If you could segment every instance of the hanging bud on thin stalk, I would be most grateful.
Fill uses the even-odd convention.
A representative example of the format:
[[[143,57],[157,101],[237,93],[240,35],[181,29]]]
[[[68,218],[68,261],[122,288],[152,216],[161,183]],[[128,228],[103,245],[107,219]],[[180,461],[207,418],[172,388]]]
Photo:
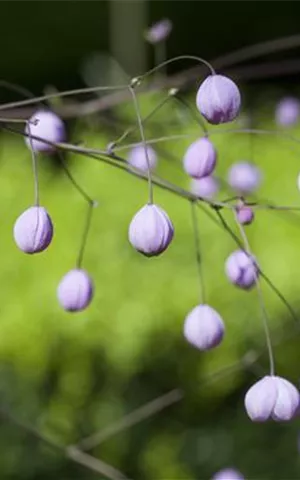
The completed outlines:
[[[150,43],[152,44],[156,44],[161,42],[167,39],[167,38],[170,34],[172,29],[172,22],[168,19],[163,19],[155,23],[146,31],[145,36],[146,40]]]
[[[58,116],[51,111],[45,110],[39,110],[30,118],[25,128],[25,133],[42,138],[49,142],[56,143],[64,142],[66,139],[66,132],[64,123]],[[55,147],[39,140],[31,139],[27,136],[25,139],[27,146],[32,149],[36,152],[54,153]]]
[[[249,206],[245,205],[241,205],[236,208],[236,214],[238,222],[242,225],[249,225],[253,222],[254,218],[254,213],[253,209]]]
[[[184,168],[187,174],[194,178],[202,178],[211,175],[216,166],[217,158],[217,153],[211,141],[208,138],[204,137],[197,140],[190,145],[187,150],[184,156],[183,162]]]
[[[212,199],[215,197],[219,190],[219,181],[213,176],[207,176],[200,179],[192,179],[190,185],[190,191],[195,195],[202,198],[207,199]]]
[[[292,383],[281,377],[273,375],[267,375],[253,385],[248,391],[245,397],[245,407],[248,415],[253,422],[264,422],[270,419],[280,422],[281,421],[289,421],[297,415],[299,407],[300,401],[299,391]]]
[[[259,272],[258,266],[254,257],[249,255],[242,250],[236,250],[228,257],[225,263],[225,272],[230,282],[239,287],[246,290],[251,289],[255,285]]]
[[[241,106],[241,96],[237,85],[228,77],[221,75],[213,74],[215,75],[209,75],[199,87],[196,98],[196,104],[198,109],[210,124],[219,124],[233,121],[239,114]]]
[[[224,323],[220,315],[211,306],[204,304],[200,304],[193,309],[187,316],[184,323],[184,335],[187,341],[196,348],[203,351],[211,349],[219,345],[223,339],[225,328]]]
[[[140,170],[144,172],[148,172],[148,167],[145,149],[143,145],[137,145],[130,150],[128,157],[128,161],[129,165]],[[150,170],[154,170],[157,164],[157,155],[155,151],[151,146],[147,145],[147,151],[149,163]]]
[[[300,103],[298,99],[294,97],[286,97],[279,101],[276,107],[275,114],[275,120],[277,125],[286,127],[294,125],[298,122],[300,114]]]
[[[90,303],[92,299],[93,295],[93,283],[91,279],[86,271],[82,269],[73,269],[66,274],[62,279],[59,284],[57,290],[57,294],[59,302],[63,309],[70,312],[75,312],[84,310]]]
[[[245,480],[245,477],[238,471],[232,468],[228,468],[226,469],[220,470],[220,471],[214,474],[211,480]]]
[[[33,206],[24,211],[15,222],[13,230],[14,239],[19,249],[26,253],[31,254],[42,252],[48,247],[51,242],[53,235],[53,225],[50,217],[45,208],[38,206]]]
[[[243,162],[238,162],[232,165],[228,172],[227,179],[229,186],[240,194],[250,194],[257,189],[261,182],[261,172],[259,168],[255,165],[251,163],[246,161],[241,161]]]
[[[174,227],[166,212],[161,208],[154,204],[147,204],[138,211],[133,218],[130,224],[128,234],[131,245],[138,251],[146,256],[156,256],[165,251],[173,239],[174,233]]]

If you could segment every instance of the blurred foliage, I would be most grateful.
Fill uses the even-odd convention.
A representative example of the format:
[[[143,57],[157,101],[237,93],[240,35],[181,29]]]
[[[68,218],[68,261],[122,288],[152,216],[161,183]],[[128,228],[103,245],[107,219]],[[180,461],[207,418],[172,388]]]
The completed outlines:
[[[16,249],[12,236],[12,227],[17,216],[33,202],[33,186],[30,157],[21,136],[2,134],[0,144],[1,234],[0,238],[1,262],[0,373],[1,405],[10,409],[17,417],[34,425],[44,434],[64,444],[75,443],[83,437],[103,428],[157,396],[177,387],[185,393],[184,400],[153,417],[101,444],[91,452],[136,479],[208,479],[219,469],[234,465],[249,479],[298,479],[297,422],[288,425],[252,424],[244,412],[243,397],[248,386],[269,367],[264,356],[248,373],[243,368],[222,374],[212,383],[202,384],[208,376],[241,360],[248,351],[260,351],[264,344],[261,316],[256,292],[242,292],[229,285],[224,273],[224,260],[236,246],[230,236],[207,216],[208,209],[198,210],[207,300],[221,313],[227,326],[227,334],[222,345],[214,351],[202,354],[189,346],[182,337],[183,318],[200,301],[189,202],[155,187],[155,201],[169,212],[176,229],[174,241],[166,253],[158,258],[145,258],[133,250],[127,239],[128,225],[133,215],[147,200],[147,183],[95,160],[72,154],[67,157],[68,166],[77,180],[100,203],[95,213],[83,265],[94,278],[96,289],[94,301],[86,311],[78,314],[67,314],[57,305],[56,288],[59,280],[75,263],[87,206],[58,168],[54,157],[40,156],[39,163],[41,202],[48,210],[55,224],[55,238],[47,253],[29,257]],[[226,180],[226,170],[232,162],[243,159],[255,160],[264,172],[264,183],[258,194],[261,202],[272,201],[279,205],[297,204],[299,200],[296,179],[299,169],[299,146],[279,136],[222,133],[212,137],[220,153],[216,174]],[[254,224],[247,228],[251,245],[263,269],[296,309],[299,305],[298,265],[300,261],[298,213],[258,210]],[[2,480],[94,479],[97,475],[71,463],[4,419],[0,436],[0,467]],[[146,139],[185,133],[191,138],[156,143],[159,159],[158,174],[189,189],[188,180],[182,171],[181,160],[186,147],[202,133],[199,125],[191,120],[188,112],[171,101],[154,116],[145,129]],[[299,383],[297,330],[285,306],[265,284],[263,290],[274,338],[295,331],[295,337],[275,348],[278,374]],[[103,148],[136,121],[131,105],[120,107],[115,113],[114,126],[110,128],[97,116],[71,124],[71,141],[84,140],[85,145]],[[255,121],[255,127],[274,128],[272,92],[270,101],[266,101]],[[141,101],[143,116],[162,100],[162,94],[151,94]],[[224,212],[225,218],[237,233],[229,212]],[[223,188],[218,198],[226,198],[231,194]],[[239,121],[221,130],[239,128]],[[130,141],[139,140],[138,135],[131,135]]]

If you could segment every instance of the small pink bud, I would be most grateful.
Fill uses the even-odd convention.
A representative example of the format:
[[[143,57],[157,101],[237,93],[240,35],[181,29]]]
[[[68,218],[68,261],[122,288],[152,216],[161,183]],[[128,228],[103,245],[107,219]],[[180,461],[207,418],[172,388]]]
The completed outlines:
[[[73,269],[66,274],[62,279],[59,284],[57,290],[57,294],[59,302],[63,308],[67,311],[74,312],[84,310],[90,303],[92,299],[93,295],[93,285],[92,281],[87,272],[81,269]]]
[[[174,234],[174,228],[172,223],[166,212],[158,206],[153,204],[147,204],[136,213],[131,222],[129,228],[129,240],[132,246],[138,251],[146,256],[157,256],[166,250],[173,238]]]
[[[237,214],[237,218],[238,222],[242,225],[248,225],[252,223],[254,219],[254,213],[253,209],[250,206],[244,205],[240,206],[238,206],[236,210]]]
[[[38,206],[33,206],[24,211],[17,219],[14,225],[13,233],[16,244],[23,252],[30,254],[38,253],[44,251],[49,245],[53,236],[53,224],[45,208]]]

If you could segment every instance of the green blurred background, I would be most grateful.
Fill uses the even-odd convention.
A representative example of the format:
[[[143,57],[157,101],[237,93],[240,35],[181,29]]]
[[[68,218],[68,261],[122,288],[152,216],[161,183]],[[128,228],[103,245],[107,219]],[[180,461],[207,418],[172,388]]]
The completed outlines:
[[[95,432],[103,430],[151,400],[177,388],[184,394],[182,400],[132,427],[101,441],[89,453],[123,471],[129,478],[141,480],[207,480],[218,470],[231,466],[240,470],[248,480],[299,479],[298,420],[286,425],[271,424],[253,425],[244,412],[243,399],[247,388],[268,370],[261,316],[256,292],[242,292],[229,285],[224,273],[224,261],[236,246],[228,234],[199,209],[199,216],[205,285],[209,302],[222,314],[227,327],[226,338],[217,350],[203,354],[190,347],[182,336],[184,316],[200,301],[189,202],[155,187],[155,201],[167,210],[176,228],[175,240],[163,257],[148,259],[134,252],[127,239],[128,225],[133,215],[147,200],[147,185],[143,181],[95,160],[71,154],[66,159],[73,175],[99,204],[95,211],[84,262],[96,285],[95,299],[84,313],[67,314],[57,305],[56,288],[61,277],[75,265],[87,206],[62,172],[56,157],[39,157],[41,199],[55,223],[55,239],[47,252],[36,256],[26,256],[16,248],[12,236],[13,221],[33,202],[33,184],[29,152],[20,136],[1,132],[0,145],[1,237],[0,391],[1,395],[0,478],[4,480],[92,479],[104,477],[67,459],[63,452],[52,448],[12,420],[11,416],[37,429],[43,436],[63,445],[73,444]],[[1,77],[31,90],[37,95],[52,88],[63,89],[119,82],[154,65],[154,51],[143,41],[143,31],[154,21],[167,17],[175,24],[167,46],[167,57],[184,54],[199,55],[209,59],[253,43],[299,32],[300,3],[294,2],[213,2],[167,1],[130,2],[1,2]],[[254,161],[262,168],[264,180],[258,196],[262,204],[268,201],[281,205],[297,205],[299,198],[296,181],[299,170],[299,145],[280,136],[225,133],[213,137],[219,153],[217,175],[224,179],[230,163],[243,159]],[[259,210],[253,225],[247,230],[252,248],[263,269],[295,310],[299,314],[300,216],[296,213]],[[191,140],[202,134],[199,126],[183,107],[171,101],[145,126],[146,138],[188,133],[191,139],[166,141],[156,145],[159,156],[158,174],[188,189],[189,183],[181,168],[182,157]],[[263,292],[274,340],[277,372],[299,385],[299,363],[298,328],[288,310],[270,288],[263,283]],[[68,124],[70,142],[103,149],[137,121],[129,103],[103,113],[71,119]],[[249,76],[241,84],[246,115],[250,110],[254,127],[274,129],[274,104],[286,92],[298,93],[298,76],[269,77],[260,85]],[[162,91],[141,96],[142,115],[147,115],[167,94]],[[21,98],[17,94],[2,89],[1,101]],[[187,93],[186,99],[192,104],[200,77]],[[297,57],[297,52],[271,56],[274,61]],[[180,63],[167,70],[171,75],[189,65]],[[225,198],[230,192],[222,188],[218,198]],[[298,137],[298,125],[287,133]],[[140,141],[135,133],[127,141]],[[225,217],[235,230],[230,214]],[[231,128],[241,126],[239,119]]]

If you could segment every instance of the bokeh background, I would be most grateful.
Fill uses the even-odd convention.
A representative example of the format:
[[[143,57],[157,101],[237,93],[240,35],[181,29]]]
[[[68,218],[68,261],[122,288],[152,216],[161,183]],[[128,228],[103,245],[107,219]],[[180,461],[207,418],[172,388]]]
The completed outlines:
[[[2,130],[0,140],[1,236],[0,303],[0,478],[4,480],[96,479],[105,477],[66,458],[64,446],[75,444],[96,431],[103,432],[103,438],[88,453],[109,463],[134,480],[208,480],[217,471],[233,465],[249,480],[300,479],[298,444],[299,420],[286,424],[252,424],[244,411],[243,400],[247,387],[269,371],[257,292],[242,292],[229,285],[224,273],[224,260],[237,247],[229,235],[199,209],[199,222],[205,284],[209,303],[222,313],[228,331],[220,348],[204,354],[193,349],[183,338],[182,329],[185,316],[200,300],[189,202],[155,187],[155,201],[167,210],[177,230],[173,244],[162,257],[146,259],[133,250],[127,239],[128,224],[136,211],[147,201],[147,183],[98,161],[72,154],[65,156],[72,174],[99,204],[95,212],[83,264],[95,281],[95,296],[90,308],[79,314],[66,314],[56,300],[56,286],[63,275],[75,265],[87,206],[64,174],[56,155],[39,157],[41,199],[55,223],[55,238],[47,253],[28,257],[16,248],[12,235],[13,224],[20,213],[33,203],[33,182],[29,152],[22,137]],[[210,60],[254,43],[299,33],[300,3],[296,2],[264,2],[120,1],[80,2],[21,1],[0,3],[2,55],[0,61],[2,79],[29,89],[36,95],[68,89],[107,84],[118,85],[155,65],[155,51],[144,39],[144,31],[152,22],[168,17],[174,26],[166,47],[167,58],[185,54],[198,55]],[[296,179],[299,172],[299,144],[284,136],[223,133],[213,137],[220,156],[216,174],[224,180],[230,163],[244,159],[255,162],[263,171],[263,183],[256,197],[263,204],[296,205],[300,202]],[[256,128],[275,129],[274,111],[277,100],[288,94],[299,95],[299,48],[265,55],[245,62],[248,69],[231,70],[242,91],[244,108],[240,119],[229,128],[239,128],[248,121]],[[295,212],[258,211],[254,224],[247,229],[251,246],[263,269],[299,317],[300,216]],[[77,102],[70,115],[65,115],[70,141],[101,149],[137,122],[130,101],[85,116],[83,102],[104,96],[105,92],[66,99],[52,99],[49,106],[63,113],[70,102]],[[188,189],[189,181],[182,170],[182,157],[191,140],[202,134],[199,125],[182,105],[171,101],[145,125],[146,139],[188,133],[191,139],[170,140],[157,144],[159,175]],[[277,373],[299,385],[299,327],[282,301],[266,284],[262,286],[273,338]],[[106,430],[148,402],[175,389],[180,391],[183,397],[164,410],[112,436]],[[168,93],[164,88],[139,96],[143,115],[147,115]],[[172,64],[157,80],[164,84],[166,75],[176,75],[194,65],[187,61]],[[194,78],[184,90],[185,100],[193,104],[197,87],[204,77]],[[23,99],[20,93],[1,88],[1,102]],[[63,446],[54,449],[23,425],[29,425],[44,437]],[[140,140],[136,132],[127,138],[124,144]],[[217,198],[224,199],[231,193],[224,187]],[[286,133],[298,137],[299,124]],[[224,218],[236,229],[228,213]],[[37,107],[28,106],[26,115]]]

